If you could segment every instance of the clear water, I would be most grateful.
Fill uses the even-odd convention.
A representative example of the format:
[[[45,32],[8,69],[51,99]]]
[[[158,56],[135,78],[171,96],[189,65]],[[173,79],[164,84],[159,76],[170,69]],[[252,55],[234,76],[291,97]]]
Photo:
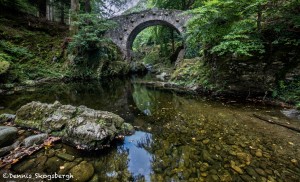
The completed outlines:
[[[101,82],[57,83],[48,84],[0,96],[0,106],[5,107],[0,113],[13,113],[23,105],[34,100],[48,103],[52,103],[57,100],[64,104],[83,105],[94,109],[110,111],[119,115],[138,128],[134,135],[126,137],[124,143],[117,144],[111,148],[100,152],[86,152],[77,150],[67,145],[58,143],[52,148],[42,150],[11,167],[11,171],[16,174],[33,173],[40,173],[51,174],[55,172],[68,174],[69,170],[63,171],[61,166],[76,165],[82,160],[92,164],[94,169],[93,178],[99,181],[243,181],[300,181],[300,158],[299,133],[274,125],[269,124],[254,117],[254,113],[266,116],[297,125],[297,121],[293,121],[286,118],[281,114],[279,109],[260,105],[223,100],[214,101],[199,96],[183,95],[146,88],[137,84],[132,84],[130,80],[113,79]],[[72,163],[55,157],[57,153],[67,153],[77,157]],[[28,163],[32,164],[30,168],[26,167]]]

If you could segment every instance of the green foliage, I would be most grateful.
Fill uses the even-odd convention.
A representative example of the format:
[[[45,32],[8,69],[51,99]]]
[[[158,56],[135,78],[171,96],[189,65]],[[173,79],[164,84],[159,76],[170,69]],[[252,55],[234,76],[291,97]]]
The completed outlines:
[[[271,2],[266,0],[244,0],[240,1],[226,0],[209,0],[204,3],[204,5],[190,11],[193,16],[188,26],[188,34],[187,39],[188,47],[196,48],[199,43],[203,46],[199,49],[200,55],[215,55],[253,56],[257,56],[266,52],[266,45],[270,46],[270,44],[279,45],[285,45],[300,46],[300,40],[299,32],[300,24],[300,20],[299,16],[300,12],[299,7],[299,1],[295,0],[282,1],[276,0]]]
[[[192,59],[184,59],[177,67],[175,71],[171,76],[171,81],[175,82],[178,84],[187,86],[200,85],[207,89],[210,89],[214,86],[210,84],[208,80],[209,80],[210,73],[209,71],[204,64],[205,63],[199,59],[201,58],[196,58]]]
[[[156,44],[155,33],[155,29],[157,28],[153,27],[148,27],[138,34],[133,43],[133,49],[134,51],[138,50],[142,47],[145,46],[154,45]]]
[[[4,53],[0,53],[0,75],[4,75],[3,74],[7,73],[7,72],[10,67],[10,62],[12,58],[10,58],[12,57]]]
[[[16,10],[19,11],[33,13],[36,9],[27,1],[29,0],[0,0],[1,8],[6,9]]]
[[[74,59],[78,61],[77,63],[84,60],[80,58],[88,56],[89,52],[92,51],[99,49],[99,50],[103,50],[103,54],[106,54],[107,49],[105,48],[108,43],[110,43],[110,40],[108,38],[104,37],[106,31],[114,26],[114,23],[110,21],[102,19],[98,17],[94,14],[82,14],[78,16],[79,20],[75,23],[79,28],[78,32],[77,34],[73,36],[72,40],[69,45],[68,49],[70,53],[75,54],[75,56],[80,59]]]
[[[279,81],[278,85],[276,90],[273,91],[273,97],[282,99],[283,101],[292,103],[297,105],[298,108],[300,105],[300,77],[297,78],[291,81],[282,81],[284,80]]]
[[[10,55],[14,61],[17,61],[32,58],[33,56],[33,54],[28,51],[29,50],[23,47],[16,46],[9,42],[4,40],[0,40],[0,50],[1,50],[6,53]]]
[[[150,0],[148,5],[150,6],[148,7],[155,7],[159,8],[174,9],[183,10],[187,10],[193,7],[197,7],[202,4],[203,0]]]

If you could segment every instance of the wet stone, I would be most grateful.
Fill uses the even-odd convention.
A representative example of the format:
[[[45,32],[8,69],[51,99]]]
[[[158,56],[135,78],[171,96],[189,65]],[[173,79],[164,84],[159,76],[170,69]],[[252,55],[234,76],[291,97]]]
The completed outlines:
[[[29,159],[31,160],[23,161],[20,163],[19,163],[13,167],[14,170],[19,173],[23,173],[31,168],[32,168],[34,167],[35,159]]]
[[[94,174],[94,169],[93,165],[89,163],[86,161],[82,161],[82,162],[71,169],[70,172],[74,177],[72,180],[73,181],[83,182],[87,181],[92,178],[92,177]]]
[[[73,161],[75,158],[75,156],[65,153],[60,153],[56,154],[56,156],[64,160],[72,162],[70,161]]]
[[[100,180],[98,176],[98,175],[95,174],[89,182],[99,182]]]
[[[36,157],[36,162],[38,166],[36,167],[41,168],[42,168],[46,162],[48,158],[46,157],[48,156],[41,156],[37,158]]]
[[[216,169],[212,169],[208,172],[211,174],[218,174],[217,170]]]
[[[63,163],[63,161],[57,157],[52,157],[50,158],[49,158],[45,164],[45,169],[46,167],[47,172],[51,173],[56,172],[60,169],[59,168]]]
[[[18,130],[17,128],[8,126],[0,126],[0,147],[8,146],[9,145],[13,143],[16,138],[16,137]]]
[[[48,158],[49,158],[53,157],[56,153],[57,152],[53,149],[48,150],[46,153],[48,154],[46,154]]]
[[[70,170],[71,169],[78,164],[75,162],[67,162],[62,166],[60,166],[60,169],[58,173],[61,174],[67,174]]]
[[[201,175],[202,177],[206,177],[208,174],[206,172],[202,172]]]
[[[212,159],[210,154],[207,150],[203,150],[202,153],[203,160],[209,163],[213,163],[213,159]]]
[[[47,134],[40,134],[36,135],[30,136],[24,139],[24,145],[25,147],[29,147],[31,146],[40,144],[44,142],[48,136]]]
[[[230,165],[233,170],[240,174],[243,174],[243,170],[238,166],[237,167],[234,161],[229,162],[232,164]]]
[[[264,170],[260,168],[256,168],[255,170],[257,173],[258,174],[261,176],[266,176],[266,174]]]
[[[201,163],[200,170],[202,172],[204,172],[208,170],[209,166],[209,164],[207,163],[203,163],[202,165]]]
[[[298,161],[296,159],[292,159],[291,162],[295,165],[299,164],[298,163]]]
[[[220,179],[217,175],[213,174],[215,175],[210,175],[207,177],[207,181],[216,181],[216,182],[220,181]]]
[[[230,150],[229,153],[230,155],[235,156],[236,156],[236,152],[232,150]]]
[[[258,149],[255,154],[257,157],[262,157],[263,156],[262,151],[261,149]]]
[[[255,182],[255,180],[248,175],[241,175],[241,178],[246,182]]]
[[[259,177],[258,176],[258,175],[253,168],[249,167],[247,169],[246,167],[246,172],[251,176],[255,178]]]
[[[204,145],[205,144],[207,144],[211,141],[208,139],[206,139],[202,141]]]

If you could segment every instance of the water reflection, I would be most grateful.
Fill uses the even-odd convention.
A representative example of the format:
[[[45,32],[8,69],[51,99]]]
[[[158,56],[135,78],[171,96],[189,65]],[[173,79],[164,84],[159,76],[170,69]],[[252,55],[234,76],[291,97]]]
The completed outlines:
[[[143,176],[144,177],[146,181],[150,181],[150,177],[152,170],[151,164],[152,160],[152,156],[146,149],[147,145],[148,147],[152,141],[152,135],[149,133],[144,132],[140,131],[136,131],[134,135],[125,137],[125,139],[124,143],[121,147],[127,150],[128,152],[128,158],[129,162],[128,165],[128,169],[132,174],[135,177]]]
[[[140,85],[136,84],[132,86],[134,87],[132,94],[133,99],[138,109],[143,113],[148,116],[152,115],[154,105],[152,104],[154,103],[153,100],[155,100],[155,95],[153,95],[153,92],[149,92],[146,88]]]

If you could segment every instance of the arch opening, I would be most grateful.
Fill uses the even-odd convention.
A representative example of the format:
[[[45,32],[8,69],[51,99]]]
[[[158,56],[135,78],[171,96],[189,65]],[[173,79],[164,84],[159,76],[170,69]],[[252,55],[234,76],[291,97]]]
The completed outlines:
[[[176,36],[176,37],[180,37],[182,41],[182,36],[181,31],[177,27],[170,23],[166,21],[160,20],[151,20],[142,23],[135,27],[130,33],[127,39],[126,46],[126,55],[129,60],[133,59],[132,58],[133,52],[133,44],[139,34],[145,30],[152,27],[166,27],[170,29],[168,30],[172,30],[172,31],[177,33]]]

